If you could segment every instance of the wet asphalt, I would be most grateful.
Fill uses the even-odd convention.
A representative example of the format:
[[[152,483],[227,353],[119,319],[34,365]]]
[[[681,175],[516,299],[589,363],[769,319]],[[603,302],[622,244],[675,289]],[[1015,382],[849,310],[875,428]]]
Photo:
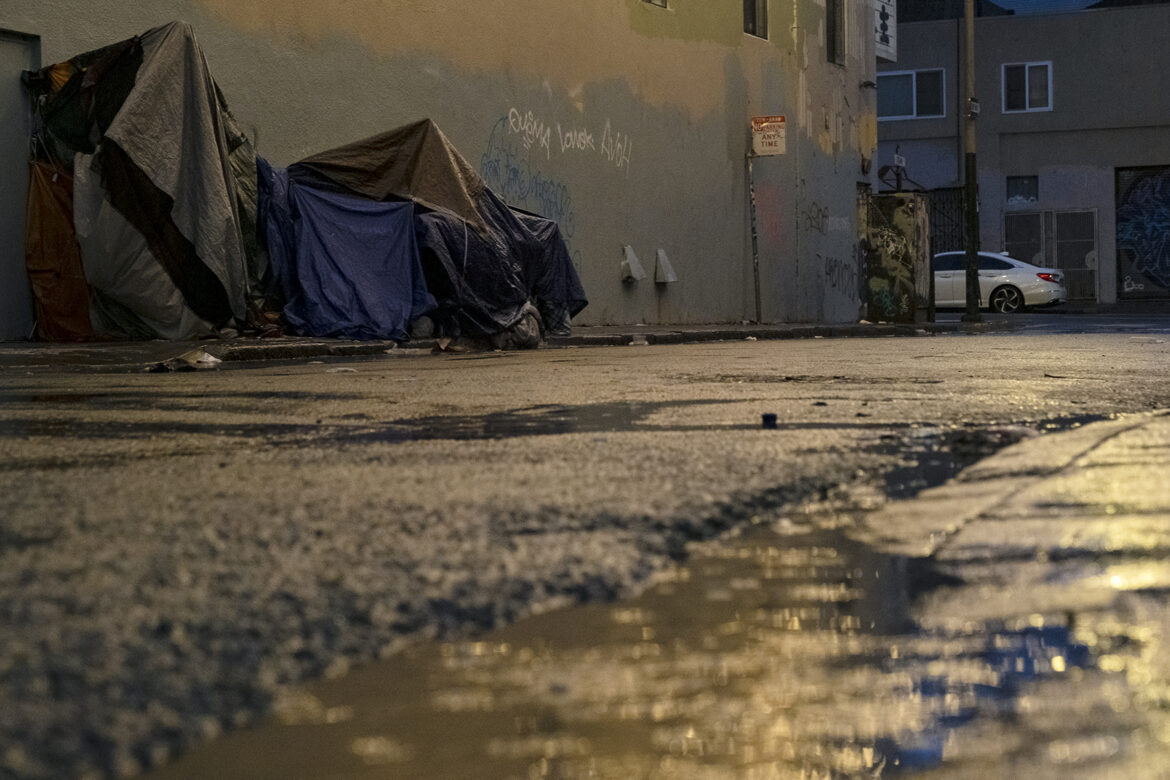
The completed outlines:
[[[967,633],[933,634],[917,609],[963,575],[940,564],[924,570],[899,546],[937,538],[925,525],[901,539],[850,541],[874,514],[998,448],[1167,406],[1167,346],[1156,326],[1137,331],[723,343],[301,361],[164,374],[4,368],[0,375],[0,487],[6,520],[0,540],[0,681],[3,772],[16,777],[125,775],[171,762],[157,776],[289,777],[426,776],[744,776],[747,745],[759,772],[897,772],[919,754],[923,771],[979,767],[979,749],[953,760],[942,747],[976,729],[1013,733],[957,676],[906,701],[882,690],[915,691],[915,674],[873,659],[907,647],[948,680],[957,657],[989,680],[1000,666],[983,656],[998,646],[1086,647],[1047,654],[1113,685],[1118,663],[1099,647],[1108,619],[1143,636],[1151,626],[1106,604],[1091,643],[1061,611],[983,617]],[[1151,723],[1116,716],[1105,739],[1041,741],[1055,768],[1160,753]],[[277,748],[248,764],[213,756],[267,729]],[[1131,568],[1157,557],[1156,517],[1136,529]],[[329,759],[282,773],[278,756],[297,743]],[[481,739],[417,725],[458,720],[464,712]],[[665,658],[646,679],[626,656],[658,652]],[[356,686],[339,696],[298,685],[316,678]],[[484,697],[502,696],[529,714],[481,707]],[[534,664],[548,646],[564,648],[563,659]],[[439,756],[467,754],[451,775]],[[371,715],[363,714],[360,690],[373,690]],[[276,712],[268,728],[238,731]],[[758,425],[764,413],[777,415],[775,431]],[[1019,714],[1023,693],[1002,710]],[[766,702],[746,695],[763,684]]]

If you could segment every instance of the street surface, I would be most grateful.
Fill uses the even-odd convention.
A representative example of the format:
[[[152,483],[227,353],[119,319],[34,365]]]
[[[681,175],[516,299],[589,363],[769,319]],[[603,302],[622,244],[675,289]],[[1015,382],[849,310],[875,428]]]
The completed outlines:
[[[374,358],[234,365],[178,374],[4,362],[0,392],[0,777],[98,777],[150,772],[160,777],[875,777],[915,771],[957,777],[1015,776],[1160,777],[1169,760],[1170,667],[1165,632],[1166,447],[1159,410],[1170,409],[1170,319],[1026,315],[1021,332],[906,338],[755,341],[435,355],[402,351]],[[1006,513],[1031,523],[990,522],[991,509],[957,528],[972,491],[917,512],[957,470],[1012,444],[1035,460],[992,491],[1047,472],[1054,454],[1101,453],[1101,468],[1121,466],[1107,484],[1040,486],[1058,492]],[[1094,548],[1065,527],[1123,514],[1122,541]],[[1079,450],[1055,443],[1083,435]]]

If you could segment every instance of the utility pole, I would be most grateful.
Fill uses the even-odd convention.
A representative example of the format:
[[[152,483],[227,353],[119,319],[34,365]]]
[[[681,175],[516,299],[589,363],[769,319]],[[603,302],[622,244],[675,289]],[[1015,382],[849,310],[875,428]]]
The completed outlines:
[[[964,142],[965,181],[966,267],[966,311],[962,318],[963,322],[980,322],[978,269],[979,233],[978,189],[976,155],[976,120],[981,109],[975,94],[975,0],[965,0],[965,17],[966,49],[965,56],[966,112]]]

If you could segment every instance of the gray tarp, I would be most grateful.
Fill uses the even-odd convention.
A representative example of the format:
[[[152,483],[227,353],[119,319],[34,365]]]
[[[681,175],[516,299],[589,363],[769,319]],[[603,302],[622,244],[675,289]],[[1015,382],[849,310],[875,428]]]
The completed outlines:
[[[245,315],[246,285],[245,258],[235,200],[235,190],[216,86],[190,26],[176,21],[142,35],[143,59],[134,87],[105,133],[105,141],[113,141],[156,187],[172,199],[171,218],[181,234],[193,245],[197,256],[223,285],[233,316],[242,321]]]
[[[92,156],[78,154],[75,160],[74,201],[73,221],[87,281],[95,292],[93,303],[97,332],[108,336],[127,335],[140,338],[193,339],[215,334],[215,328],[192,311],[174,282],[152,255],[145,239],[108,201],[97,174],[92,170]]]
[[[254,228],[255,194],[254,151],[231,118],[189,24],[174,22],[122,42],[86,53],[28,76],[43,124],[40,148],[60,166],[76,165],[74,217],[88,279],[101,304],[95,311],[106,316],[98,328],[141,337],[193,338],[215,328],[247,321],[249,288],[258,288],[263,260],[245,244],[243,230]]]

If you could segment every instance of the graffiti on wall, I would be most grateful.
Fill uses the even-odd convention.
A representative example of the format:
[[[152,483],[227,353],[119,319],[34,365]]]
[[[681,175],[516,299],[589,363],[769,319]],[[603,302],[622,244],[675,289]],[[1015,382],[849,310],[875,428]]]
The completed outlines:
[[[632,153],[632,141],[628,135],[613,130],[609,121],[607,120],[603,131],[601,151],[607,161],[616,166],[619,170],[624,169],[628,174]]]
[[[633,141],[629,135],[615,129],[610,121],[606,120],[599,134],[585,126],[563,124],[558,120],[549,120],[530,110],[524,111],[513,106],[492,131],[493,138],[503,124],[507,135],[518,140],[525,151],[543,153],[546,160],[551,158],[555,150],[557,154],[584,153],[594,155],[601,162],[628,173],[631,165]]]
[[[507,119],[510,133],[516,134],[526,150],[530,150],[534,147],[543,148],[547,156],[551,155],[550,141],[552,129],[530,111],[522,115],[516,108],[511,108]]]
[[[819,254],[815,255],[824,268],[826,287],[831,290],[850,295],[855,295],[859,288],[859,271],[857,263],[852,259],[846,260],[833,256]]]
[[[1160,298],[1170,295],[1170,167],[1157,168],[1117,169],[1117,267],[1120,296],[1124,298]]]
[[[588,161],[593,160],[604,169],[629,173],[632,156],[633,141],[629,135],[615,129],[608,119],[597,131],[585,123],[571,123],[547,118],[533,111],[512,107],[493,126],[479,164],[480,173],[488,185],[509,204],[534,212],[557,222],[576,264],[580,266],[579,252],[573,249],[577,215],[569,184],[551,171],[554,157],[573,155]]]
[[[828,233],[829,213],[828,208],[813,201],[806,206],[804,212],[805,227],[822,235]]]
[[[534,212],[557,222],[566,241],[571,241],[576,229],[576,218],[571,192],[565,183],[548,175],[532,165],[532,143],[526,143],[527,133],[513,131],[510,115],[500,119],[493,128],[480,163],[480,172],[488,185],[508,203]]]

